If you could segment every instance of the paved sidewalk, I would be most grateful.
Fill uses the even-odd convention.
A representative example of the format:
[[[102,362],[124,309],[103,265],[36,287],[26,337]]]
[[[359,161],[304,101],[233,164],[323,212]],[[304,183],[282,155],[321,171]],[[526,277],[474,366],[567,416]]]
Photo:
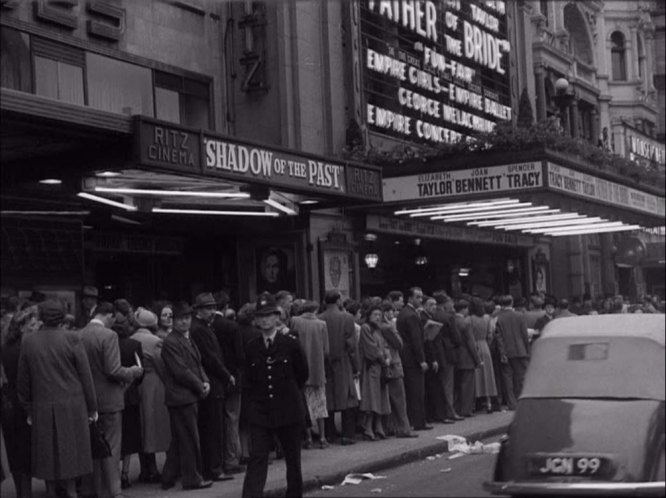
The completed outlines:
[[[473,441],[504,433],[512,419],[513,411],[504,413],[482,414],[450,425],[442,424],[434,424],[434,430],[418,432],[419,438],[403,439],[390,438],[384,441],[370,442],[359,442],[350,446],[341,446],[333,444],[326,450],[315,449],[304,450],[302,454],[302,463],[305,492],[316,489],[325,484],[339,485],[346,474],[354,472],[376,472],[401,465],[435,454],[447,451],[447,442],[435,439],[439,436],[450,434],[461,436]],[[131,497],[201,497],[240,498],[244,474],[237,474],[233,481],[215,483],[211,489],[197,491],[182,491],[179,482],[175,488],[165,492],[157,485],[134,483],[131,488],[124,491],[125,495]],[[266,497],[283,496],[286,484],[284,460],[276,460],[269,468],[266,490]],[[15,498],[15,491],[10,476],[0,486],[0,495],[5,498]],[[44,486],[42,482],[34,480],[34,498],[44,496]],[[135,455],[132,461],[131,478],[136,479],[138,475],[138,460]],[[157,463],[162,464],[163,455]],[[7,461],[3,458],[3,466]]]

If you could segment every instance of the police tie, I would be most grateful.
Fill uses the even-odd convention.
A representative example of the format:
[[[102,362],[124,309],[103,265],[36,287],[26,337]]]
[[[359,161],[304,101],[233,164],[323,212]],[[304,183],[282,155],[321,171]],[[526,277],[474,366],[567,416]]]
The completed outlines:
[[[267,350],[271,348],[273,340],[271,338],[267,338],[265,342]]]

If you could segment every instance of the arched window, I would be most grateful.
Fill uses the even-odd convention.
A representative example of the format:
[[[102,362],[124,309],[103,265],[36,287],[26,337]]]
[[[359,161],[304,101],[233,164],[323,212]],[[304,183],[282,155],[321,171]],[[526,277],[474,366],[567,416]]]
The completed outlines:
[[[616,30],[611,36],[611,54],[612,76],[613,80],[625,81],[627,79],[626,62],[626,58],[625,39],[623,34]]]

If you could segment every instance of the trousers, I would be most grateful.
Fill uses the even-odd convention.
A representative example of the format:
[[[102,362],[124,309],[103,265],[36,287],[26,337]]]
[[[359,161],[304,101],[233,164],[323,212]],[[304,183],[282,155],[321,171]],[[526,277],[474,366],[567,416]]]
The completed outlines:
[[[403,380],[406,396],[407,412],[410,423],[416,429],[420,429],[426,426],[425,409],[425,396],[424,373],[420,368],[404,368],[404,376]]]
[[[111,498],[121,495],[120,474],[121,443],[122,433],[122,411],[109,413],[99,413],[99,418],[98,423],[111,448],[111,456],[104,459],[97,459],[93,460],[93,474],[83,477],[82,484],[82,494],[91,495],[95,495],[99,498]]]
[[[475,378],[473,369],[457,369],[455,373],[458,379],[457,383],[458,395],[457,397],[458,403],[456,407],[459,414],[463,416],[468,416],[472,414],[474,410],[475,398]]]
[[[352,439],[355,437],[356,427],[356,406],[345,410],[341,410],[341,421],[342,437]],[[332,439],[336,433],[335,422],[335,412],[329,411],[329,415],[325,420],[325,434]]]
[[[224,417],[223,398],[209,396],[199,402],[198,421],[198,428],[200,436],[201,452],[201,468],[203,479],[210,479],[223,473],[224,429]]]
[[[411,432],[410,425],[407,413],[406,402],[406,397],[403,380],[402,378],[393,378],[388,380],[389,399],[391,408],[391,415],[395,424],[395,433],[398,435],[407,434]]]
[[[528,364],[528,358],[508,358],[508,362],[501,365],[503,384],[504,382],[506,400],[508,409],[512,410],[516,409],[517,401],[521,393]]]
[[[171,441],[162,473],[162,483],[173,484],[180,473],[183,486],[195,486],[202,482],[201,469],[202,469],[199,433],[197,424],[198,410],[198,403],[194,403],[176,407],[168,407],[171,425]]]
[[[301,448],[303,433],[303,424],[295,424],[282,427],[270,428],[254,425],[250,426],[250,437],[251,441],[250,456],[243,485],[242,498],[262,498],[267,477],[269,454],[273,446],[274,437],[276,437],[283,449],[286,467],[286,478],[287,482],[286,497],[303,497],[303,482],[301,464]]]
[[[224,402],[224,465],[238,465],[241,452],[241,448],[239,427],[239,423],[241,404],[241,391],[227,393]]]

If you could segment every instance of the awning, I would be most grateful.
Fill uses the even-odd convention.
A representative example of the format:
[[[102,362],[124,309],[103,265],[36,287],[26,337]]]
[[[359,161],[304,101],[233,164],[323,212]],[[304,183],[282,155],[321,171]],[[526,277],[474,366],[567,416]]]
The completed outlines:
[[[637,230],[642,227],[663,226],[665,209],[663,190],[662,195],[599,176],[546,157],[536,160],[453,170],[443,168],[439,171],[431,167],[422,173],[384,178],[383,185],[385,202],[395,216],[430,222],[497,230],[521,234],[559,236]]]

